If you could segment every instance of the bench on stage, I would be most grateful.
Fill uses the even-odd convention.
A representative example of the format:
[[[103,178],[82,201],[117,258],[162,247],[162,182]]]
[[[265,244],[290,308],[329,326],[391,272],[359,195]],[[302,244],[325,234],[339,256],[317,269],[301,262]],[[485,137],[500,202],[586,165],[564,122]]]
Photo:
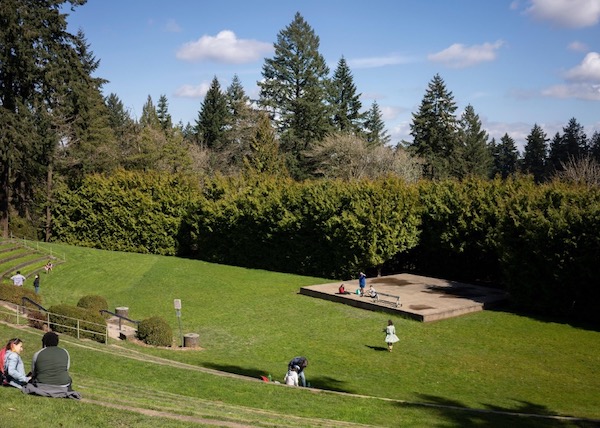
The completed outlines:
[[[376,301],[380,301],[383,303],[388,303],[396,307],[396,308],[402,306],[400,302],[400,297],[395,295],[388,294],[386,293],[376,292],[375,296],[372,297]]]

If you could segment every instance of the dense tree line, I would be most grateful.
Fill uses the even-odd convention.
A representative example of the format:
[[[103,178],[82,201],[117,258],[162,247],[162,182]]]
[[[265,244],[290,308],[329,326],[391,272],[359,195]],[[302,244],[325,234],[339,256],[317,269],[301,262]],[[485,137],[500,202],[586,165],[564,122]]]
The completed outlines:
[[[411,124],[412,142],[391,142],[377,100],[365,107],[343,54],[332,71],[319,51],[320,38],[299,12],[277,36],[273,57],[264,60],[259,98],[251,101],[237,76],[224,88],[215,75],[193,124],[173,123],[166,94],[159,94],[157,104],[149,94],[139,119],[132,117],[117,94],[101,95],[105,80],[92,76],[100,64],[82,32],[68,34],[64,6],[81,7],[86,0],[5,0],[0,3],[0,223],[3,232],[105,248],[165,254],[188,254],[211,260],[247,265],[324,275],[347,275],[363,265],[379,269],[413,269],[468,279],[516,283],[517,294],[528,287],[503,266],[510,260],[515,267],[529,259],[514,259],[522,248],[534,249],[512,237],[523,223],[508,221],[527,214],[524,224],[538,219],[519,205],[533,203],[542,221],[526,230],[540,234],[532,242],[544,248],[541,236],[548,235],[556,249],[576,240],[580,251],[594,244],[597,234],[577,220],[583,215],[596,219],[596,192],[600,183],[600,133],[589,136],[574,117],[551,139],[537,123],[530,131],[522,154],[508,131],[497,141],[489,138],[473,105],[459,112],[454,96],[438,73],[431,79]],[[547,219],[572,226],[573,239],[550,228]],[[565,296],[576,302],[593,290],[579,291]],[[561,205],[573,201],[576,213]],[[574,260],[588,260],[587,255],[578,252]],[[545,269],[549,258],[536,258]],[[561,188],[560,181],[573,183],[573,187]],[[254,258],[258,254],[267,254],[262,263]],[[521,200],[509,196],[516,188]],[[533,181],[515,178],[527,174]],[[590,191],[590,200],[579,192]]]
[[[600,295],[596,264],[600,256],[600,188],[558,182],[537,185],[532,178],[502,179],[428,180],[410,184],[399,178],[343,180],[331,179],[296,181],[290,178],[257,175],[197,179],[187,175],[121,171],[115,174],[88,176],[77,189],[61,188],[56,197],[54,239],[73,244],[106,249],[191,257],[213,262],[340,279],[355,278],[358,270],[367,270],[372,274],[408,271],[446,278],[500,286],[509,290],[516,305],[532,311],[570,316],[582,314],[589,319],[598,319],[595,304]]]

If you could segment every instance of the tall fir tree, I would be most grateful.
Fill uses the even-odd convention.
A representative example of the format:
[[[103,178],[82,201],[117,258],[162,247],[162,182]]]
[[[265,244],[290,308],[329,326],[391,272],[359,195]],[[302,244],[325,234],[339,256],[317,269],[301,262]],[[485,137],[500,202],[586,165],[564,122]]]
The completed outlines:
[[[56,0],[49,2],[12,0],[1,0],[0,5],[0,157],[0,224],[4,238],[9,234],[9,212],[12,206],[21,212],[29,208],[35,190],[45,179],[57,146],[62,137],[60,133],[71,120],[61,109],[70,88],[74,91],[73,82],[81,77],[76,75],[82,71],[80,59],[75,48],[75,37],[67,32],[67,14],[61,12],[67,3],[74,7],[84,4],[85,0]]]
[[[242,160],[249,150],[249,143],[254,136],[256,129],[259,114],[252,106],[252,102],[246,94],[242,84],[238,76],[234,75],[231,83],[226,90],[226,95],[229,118],[229,124],[226,136],[227,145],[230,157],[230,162],[234,164],[243,164]]]
[[[595,131],[590,139],[589,147],[591,156],[596,162],[600,163],[600,133],[599,131]]]
[[[225,147],[226,130],[229,123],[229,115],[227,103],[227,98],[221,90],[220,84],[216,76],[214,76],[200,109],[198,118],[196,122],[196,128],[201,145],[207,148],[215,150],[221,150]]]
[[[554,171],[560,171],[564,170],[564,166],[570,161],[575,161],[587,155],[588,151],[587,138],[583,126],[579,124],[575,118],[571,118],[568,123],[563,129],[563,135],[553,139],[550,145],[549,162]]]
[[[329,86],[329,104],[331,105],[332,113],[331,121],[333,128],[337,131],[357,134],[360,132],[364,115],[361,113],[362,105],[360,98],[361,94],[357,94],[357,90],[349,67],[344,57],[339,60],[337,67],[334,72],[333,77]]]
[[[492,155],[488,146],[488,134],[482,127],[482,122],[472,106],[468,105],[463,113],[459,122],[459,131],[458,136],[460,149],[456,153],[453,169],[457,177],[462,178],[469,176],[486,177],[490,176],[492,164]]]
[[[260,89],[259,104],[271,113],[279,131],[283,150],[287,153],[291,172],[296,178],[306,177],[309,173],[309,168],[305,165],[304,152],[309,149],[314,142],[322,139],[330,129],[328,121],[329,113],[327,102],[328,69],[325,59],[319,52],[320,40],[312,28],[304,19],[300,13],[296,13],[293,22],[278,33],[274,58],[266,58],[262,70],[263,80],[258,82]]]
[[[260,174],[264,174],[272,176],[286,176],[287,174],[284,160],[279,151],[279,143],[267,113],[262,112],[258,114],[258,124],[254,130],[254,134],[251,139],[249,152],[245,155],[244,160],[245,172],[251,175]]]
[[[142,108],[142,113],[139,122],[142,128],[150,127],[154,129],[160,129],[160,121],[157,112],[156,108],[150,95],[148,95],[146,102]]]
[[[547,165],[548,139],[545,132],[543,130],[538,124],[535,124],[527,137],[521,168],[524,173],[531,174],[536,182],[539,183],[543,182],[547,177]]]
[[[493,171],[494,175],[499,175],[504,179],[515,174],[517,171],[519,154],[514,139],[505,133],[497,146],[494,139],[492,148],[494,159],[494,167]]]
[[[455,158],[458,146],[457,133],[457,120],[454,114],[457,108],[452,92],[448,91],[444,81],[437,73],[429,84],[427,90],[417,113],[413,113],[413,121],[410,126],[413,142],[409,145],[413,153],[424,160],[424,177],[434,179],[445,178],[452,175],[451,161]]]
[[[173,126],[171,116],[168,111],[168,100],[166,95],[162,94],[159,98],[156,110],[158,118],[159,123],[161,128],[166,135],[172,134],[173,130]]]
[[[377,102],[373,101],[370,109],[365,113],[363,125],[362,134],[368,146],[374,147],[377,146],[383,146],[390,142],[390,137],[386,130],[381,111]]]
[[[85,175],[92,173],[103,173],[113,171],[118,165],[115,135],[110,125],[110,115],[101,93],[101,89],[106,80],[99,78],[90,77],[97,69],[100,63],[93,54],[83,32],[80,29],[74,39],[74,44],[79,60],[80,71],[76,74],[80,77],[73,79],[73,86],[64,97],[63,112],[67,117],[72,118],[64,129],[62,141],[63,145],[61,161],[59,165],[61,173],[70,180],[80,181]]]

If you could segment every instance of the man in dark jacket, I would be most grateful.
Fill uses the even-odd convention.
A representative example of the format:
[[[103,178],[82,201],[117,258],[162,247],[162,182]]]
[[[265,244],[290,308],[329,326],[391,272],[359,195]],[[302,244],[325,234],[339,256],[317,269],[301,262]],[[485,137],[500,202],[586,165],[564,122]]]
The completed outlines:
[[[34,354],[32,364],[32,380],[22,392],[52,397],[80,398],[79,394],[71,390],[71,385],[72,381],[68,371],[70,367],[70,355],[65,349],[58,347],[59,339],[58,335],[53,332],[48,332],[43,336],[42,341],[43,348]]]
[[[288,365],[288,370],[292,369],[294,365],[300,368],[298,372],[299,382],[303,387],[307,386],[304,370],[308,365],[308,361],[305,357],[299,356],[291,360]]]

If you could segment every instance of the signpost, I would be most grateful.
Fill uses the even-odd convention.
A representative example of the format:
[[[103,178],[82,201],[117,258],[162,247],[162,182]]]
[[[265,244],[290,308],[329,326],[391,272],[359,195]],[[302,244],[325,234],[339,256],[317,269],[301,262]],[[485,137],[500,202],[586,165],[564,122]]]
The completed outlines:
[[[181,343],[181,347],[183,348],[184,346],[182,330],[181,321],[181,309],[182,305],[180,299],[174,299],[174,307],[176,311],[176,315],[178,319],[180,333]]]

